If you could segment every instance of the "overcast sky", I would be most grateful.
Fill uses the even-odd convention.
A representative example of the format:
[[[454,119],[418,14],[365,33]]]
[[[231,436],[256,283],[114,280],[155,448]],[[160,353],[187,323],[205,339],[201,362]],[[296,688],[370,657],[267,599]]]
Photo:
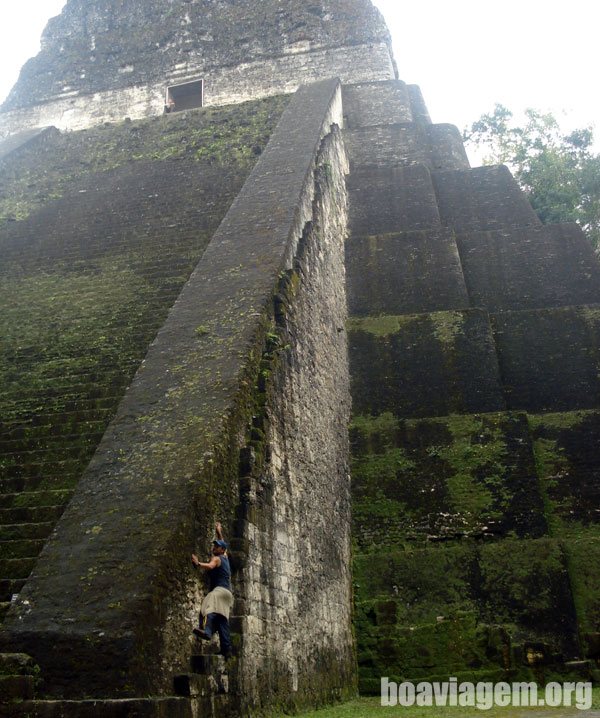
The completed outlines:
[[[572,0],[558,3],[550,0],[491,0],[374,0],[387,19],[392,35],[401,79],[421,86],[434,122],[450,122],[462,128],[493,108],[494,102],[501,102],[517,112],[529,107],[552,111],[561,118],[567,112],[564,122],[566,127],[596,125],[596,135],[600,135],[600,99],[597,76],[600,65],[597,46],[600,23],[600,0]],[[59,13],[66,0],[2,0],[0,11],[0,97],[4,98],[16,80],[22,64],[39,50],[39,38],[48,18]]]

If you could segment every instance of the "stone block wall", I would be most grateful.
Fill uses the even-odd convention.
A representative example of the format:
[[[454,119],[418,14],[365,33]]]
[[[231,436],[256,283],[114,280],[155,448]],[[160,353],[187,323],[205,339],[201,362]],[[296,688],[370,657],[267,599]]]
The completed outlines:
[[[68,2],[61,15],[51,20],[43,35],[41,53],[24,66],[20,78],[0,112],[0,137],[21,128],[53,125],[61,129],[81,129],[109,121],[119,121],[127,117],[138,119],[163,113],[166,87],[202,79],[205,106],[230,104],[295,91],[300,85],[336,76],[349,83],[394,79],[397,73],[391,51],[391,40],[383,18],[369,0],[328,0],[322,3],[298,3],[290,0],[214,3],[209,0],[177,0],[167,3],[160,0],[101,0],[92,6],[78,2]]]
[[[437,416],[458,413],[497,411],[505,407],[496,355],[489,318],[486,313],[478,310],[353,319],[349,322],[349,343],[352,383],[353,409],[357,414],[374,415],[392,411],[403,417]]]
[[[503,312],[494,316],[495,335],[507,403],[510,408],[525,409],[536,412],[597,408],[600,401],[600,378],[598,374],[598,328],[600,320],[600,308],[596,305],[536,310]]]
[[[472,304],[485,307],[492,311],[518,310],[557,307],[573,304],[590,304],[598,301],[599,266],[591,244],[586,240],[580,228],[575,223],[537,227],[522,227],[491,232],[474,232],[457,234],[457,242]]]
[[[343,90],[345,127],[349,130],[384,125],[393,125],[401,123],[409,123],[413,121],[411,103],[407,85],[400,80],[391,80],[386,82],[368,82],[353,84],[346,83]]]
[[[600,657],[597,599],[600,573],[583,555],[596,556],[599,545],[597,430],[598,387],[597,306],[600,296],[600,265],[580,230],[572,225],[543,226],[505,167],[468,168],[455,128],[430,123],[421,95],[412,87],[402,120],[380,107],[389,100],[389,85],[382,85],[378,104],[376,86],[357,86],[346,94],[347,140],[351,169],[349,181],[351,233],[346,249],[351,382],[353,402],[352,451],[355,617],[361,690],[379,693],[382,675],[396,680],[458,677],[502,680],[511,675],[543,680],[572,671],[569,661],[579,660],[580,677],[589,678]]]
[[[351,695],[355,683],[353,639],[351,635],[350,564],[349,528],[351,523],[347,427],[350,405],[345,327],[346,315],[343,242],[346,232],[344,170],[348,168],[340,132],[325,139],[320,152],[318,190],[313,202],[313,220],[306,226],[292,269],[281,280],[272,335],[274,359],[262,371],[271,373],[263,413],[253,423],[256,432],[264,432],[264,441],[255,443],[255,461],[244,478],[244,497],[238,520],[248,549],[239,587],[246,599],[243,638],[244,661],[240,689],[245,701],[251,701],[255,708],[266,707],[274,701],[290,709]]]
[[[533,226],[538,228],[542,224],[506,166],[497,166],[435,173],[434,179],[440,214],[443,223],[457,232],[503,230]]]
[[[440,311],[447,309],[467,309],[469,302],[455,236],[447,230],[433,230],[370,236],[352,236],[347,243],[347,277],[350,313],[357,317],[389,313],[395,315]]]
[[[440,228],[440,217],[430,173],[426,167],[419,165],[405,167],[393,165],[389,167],[356,167],[348,179],[348,190],[351,198],[350,211],[350,219],[352,234],[357,236],[385,234],[397,231],[399,226],[404,231],[410,231]]]
[[[468,167],[468,162],[458,128],[448,125],[422,125],[408,121],[396,124],[368,126],[346,131],[345,136],[349,151],[356,165],[379,165],[388,166],[393,162],[399,165],[408,165],[421,164],[432,170],[441,170],[453,168],[457,166]],[[347,101],[351,103],[351,94],[346,92]]]
[[[347,459],[348,380],[343,370],[345,306],[343,243],[346,225],[344,175],[348,166],[336,125],[342,122],[340,86],[330,80],[299,92],[169,313],[132,382],[32,574],[9,613],[0,639],[3,649],[29,651],[42,668],[45,695],[105,698],[173,693],[172,677],[190,660],[192,628],[204,590],[188,559],[192,549],[204,553],[210,544],[212,522],[221,518],[232,541],[237,604],[234,626],[242,632],[230,702],[239,715],[255,706],[308,704],[343,696],[354,689],[354,657],[350,624],[349,491]],[[309,615],[321,623],[317,634],[304,634]],[[145,191],[166,191],[153,173]],[[323,544],[330,546],[334,562],[319,561]]]

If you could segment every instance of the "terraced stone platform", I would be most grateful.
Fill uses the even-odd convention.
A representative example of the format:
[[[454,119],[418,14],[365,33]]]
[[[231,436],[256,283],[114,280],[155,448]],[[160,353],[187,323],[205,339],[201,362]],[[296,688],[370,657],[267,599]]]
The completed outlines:
[[[351,234],[346,249],[350,360],[354,416],[351,426],[355,598],[360,683],[362,691],[378,693],[382,674],[395,680],[458,677],[500,680],[513,675],[540,680],[600,677],[599,528],[600,471],[597,318],[600,295],[600,264],[582,233],[575,225],[543,226],[505,167],[466,168],[449,129],[440,129],[433,159],[432,126],[416,115],[400,86],[394,114],[371,102],[372,88],[346,113],[352,121],[347,133],[351,164],[350,197]]]

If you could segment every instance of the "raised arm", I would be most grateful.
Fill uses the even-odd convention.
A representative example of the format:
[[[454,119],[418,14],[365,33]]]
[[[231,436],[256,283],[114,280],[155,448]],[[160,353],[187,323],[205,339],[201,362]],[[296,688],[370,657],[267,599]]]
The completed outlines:
[[[217,556],[213,556],[209,563],[201,562],[196,554],[192,554],[191,560],[195,567],[201,568],[205,570],[211,570],[221,565],[221,559]]]

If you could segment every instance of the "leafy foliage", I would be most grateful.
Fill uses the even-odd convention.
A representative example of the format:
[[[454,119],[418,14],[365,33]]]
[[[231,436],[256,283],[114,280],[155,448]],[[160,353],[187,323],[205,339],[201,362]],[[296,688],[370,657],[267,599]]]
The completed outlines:
[[[552,113],[542,113],[534,109],[526,109],[524,122],[520,125],[516,123],[512,111],[497,103],[492,113],[484,114],[464,132],[464,141],[487,153],[484,157],[484,164],[504,163],[508,165],[524,190],[541,220],[546,223],[565,222],[578,222],[596,249],[600,249],[600,155],[592,153],[593,133],[591,128],[577,129],[567,134],[563,133],[557,120]]]

